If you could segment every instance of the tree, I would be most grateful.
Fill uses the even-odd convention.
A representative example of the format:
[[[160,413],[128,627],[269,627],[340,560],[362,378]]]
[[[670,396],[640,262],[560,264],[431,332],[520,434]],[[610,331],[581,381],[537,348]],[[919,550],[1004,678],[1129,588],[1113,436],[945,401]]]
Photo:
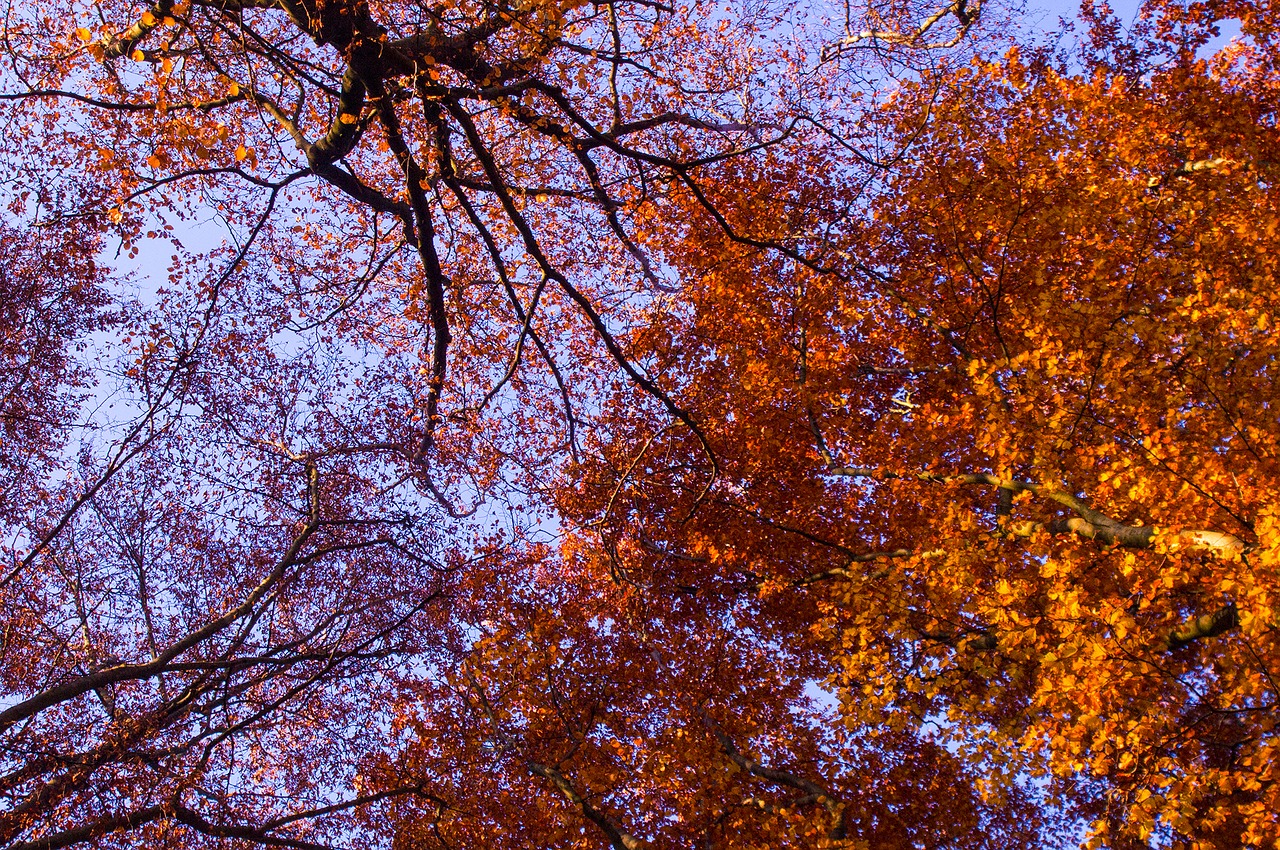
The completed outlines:
[[[765,217],[758,210],[772,203],[761,171],[726,173],[717,183],[735,226],[758,242],[783,241],[798,231],[824,234],[826,242],[799,262],[746,249],[706,217],[689,242],[691,318],[650,350],[706,419],[727,487],[694,510],[697,492],[672,482],[690,456],[664,434],[621,442],[594,471],[595,492],[564,509],[572,515],[618,517],[609,543],[623,573],[646,588],[677,582],[709,592],[710,576],[737,578],[718,590],[757,596],[751,615],[796,625],[784,647],[827,673],[855,739],[873,739],[879,729],[930,731],[987,769],[986,788],[1042,776],[1047,797],[1085,820],[1094,843],[1109,846],[1267,846],[1275,841],[1275,642],[1273,229],[1274,53],[1264,9],[1155,8],[1128,45],[1104,11],[1090,17],[1095,44],[1075,69],[1044,51],[954,68],[902,88],[891,111],[914,148],[871,200],[801,204],[804,209],[861,209],[853,221]],[[1243,37],[1211,61],[1197,57],[1216,15],[1239,15]]]
[[[1276,841],[1275,343],[1275,9],[1258,4],[1152,2],[1129,33],[1103,8],[1086,8],[1078,51],[1014,44],[980,3],[845,11],[842,34],[793,9],[645,3],[160,2],[149,8],[100,2],[54,12],[19,6],[6,22],[6,164],[11,175],[2,402],[6,548],[0,835],[13,847],[71,846],[998,847],[1089,841],[1100,847],[1266,845]],[[1210,56],[1215,27],[1234,18],[1241,37]],[[173,254],[163,284],[150,257]]]

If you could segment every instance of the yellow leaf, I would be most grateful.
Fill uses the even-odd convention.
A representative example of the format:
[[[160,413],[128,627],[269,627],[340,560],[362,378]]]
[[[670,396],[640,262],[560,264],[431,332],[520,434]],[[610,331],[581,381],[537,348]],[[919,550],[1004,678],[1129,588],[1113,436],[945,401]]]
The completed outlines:
[[[75,36],[82,42],[87,43],[92,40],[92,33],[88,28],[80,27],[75,30]]]
[[[358,121],[358,116],[348,113],[341,113],[339,117],[340,122],[347,125],[354,124]]]
[[[1014,596],[1013,589],[1009,582],[1004,579],[1000,579],[997,583],[995,589],[1002,600],[1009,600]]]
[[[237,162],[242,162],[248,157],[249,151],[243,144],[237,147],[234,155]]]
[[[131,58],[133,61],[140,62],[145,60],[145,55],[141,49],[136,49],[132,51],[130,59]]]
[[[144,26],[151,27],[155,25],[157,21],[156,16],[150,11],[145,11],[141,17],[141,22]]]

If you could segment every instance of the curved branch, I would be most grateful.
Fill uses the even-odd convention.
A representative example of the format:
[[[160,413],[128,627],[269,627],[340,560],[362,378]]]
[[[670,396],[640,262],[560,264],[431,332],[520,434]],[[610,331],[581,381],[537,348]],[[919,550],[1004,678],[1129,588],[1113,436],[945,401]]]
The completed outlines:
[[[915,31],[907,33],[890,30],[877,30],[869,29],[858,32],[850,32],[842,39],[824,45],[820,55],[821,61],[825,62],[838,57],[850,50],[875,48],[881,45],[892,45],[918,50],[933,50],[953,47],[962,41],[978,18],[982,7],[982,0],[955,0],[950,4],[939,9],[925,19]],[[925,40],[934,27],[949,15],[955,17],[958,29],[950,38],[931,42]]]
[[[309,515],[302,529],[294,538],[271,572],[259,583],[239,605],[178,641],[150,662],[139,664],[125,664],[106,668],[44,691],[12,706],[0,713],[0,732],[9,729],[16,723],[55,705],[62,703],[94,690],[119,682],[150,678],[165,670],[169,664],[185,653],[251,613],[259,601],[297,559],[307,541],[319,525],[319,477],[314,465],[309,465],[308,472]]]
[[[606,813],[595,806],[578,792],[570,781],[557,769],[531,761],[526,762],[530,771],[550,781],[565,799],[577,806],[584,816],[598,826],[605,834],[614,850],[642,850],[647,844],[636,838],[620,826]]]

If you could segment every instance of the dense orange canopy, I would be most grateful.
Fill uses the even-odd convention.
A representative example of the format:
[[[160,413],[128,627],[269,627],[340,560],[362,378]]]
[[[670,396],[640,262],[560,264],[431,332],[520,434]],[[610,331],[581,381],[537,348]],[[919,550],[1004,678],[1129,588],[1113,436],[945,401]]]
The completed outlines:
[[[361,0],[79,1],[57,8],[16,5],[4,23],[2,111],[7,210],[0,225],[0,512],[5,560],[0,578],[0,838],[10,847],[774,848],[1269,847],[1279,841],[1280,423],[1276,385],[1280,178],[1280,10],[1263,3],[1148,3],[1131,23],[1094,4],[1050,43],[1006,10],[977,2],[790,8],[795,5]]]

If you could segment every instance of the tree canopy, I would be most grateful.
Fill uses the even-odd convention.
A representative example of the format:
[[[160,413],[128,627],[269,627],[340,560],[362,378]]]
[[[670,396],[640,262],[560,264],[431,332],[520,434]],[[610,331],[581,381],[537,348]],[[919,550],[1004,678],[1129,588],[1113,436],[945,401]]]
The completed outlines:
[[[630,0],[74,0],[65,7],[22,2],[6,8],[0,93],[6,208],[0,219],[0,840],[9,848],[971,848],[1268,848],[1280,841],[1280,336],[1280,8],[1268,0],[1149,0],[1129,19],[1094,1],[1050,28],[995,0],[845,4]]]

